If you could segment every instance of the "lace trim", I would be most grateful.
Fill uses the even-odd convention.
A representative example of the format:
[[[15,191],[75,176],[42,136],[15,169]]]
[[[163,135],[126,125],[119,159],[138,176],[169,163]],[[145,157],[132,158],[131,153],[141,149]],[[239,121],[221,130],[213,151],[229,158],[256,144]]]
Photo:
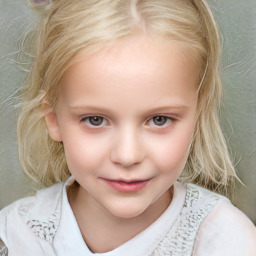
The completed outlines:
[[[35,203],[31,202],[29,203],[23,204],[19,207],[18,211],[21,216],[25,216],[32,207],[34,204]]]
[[[0,256],[8,256],[8,249],[5,244],[0,237]]]
[[[19,209],[19,213],[25,218],[27,226],[29,227],[36,236],[49,242],[49,243],[53,243],[53,240],[58,229],[60,219],[61,205],[61,195],[60,198],[57,204],[57,206],[53,214],[49,217],[47,221],[43,221],[38,219],[26,219],[26,216],[34,204],[35,203],[28,203],[20,206]]]
[[[45,240],[51,243],[53,243],[53,240],[58,228],[60,216],[60,213],[58,212],[53,213],[48,220],[48,222],[38,221],[40,220],[29,220],[27,223],[28,226],[36,236]]]
[[[177,220],[173,226],[167,234],[153,251],[151,256],[190,256],[192,252],[195,238],[200,225],[206,216],[212,209],[216,204],[220,198],[220,196],[216,194],[210,192],[206,190],[200,189],[196,186],[188,183],[184,206]],[[208,197],[206,201],[200,199],[205,196]]]

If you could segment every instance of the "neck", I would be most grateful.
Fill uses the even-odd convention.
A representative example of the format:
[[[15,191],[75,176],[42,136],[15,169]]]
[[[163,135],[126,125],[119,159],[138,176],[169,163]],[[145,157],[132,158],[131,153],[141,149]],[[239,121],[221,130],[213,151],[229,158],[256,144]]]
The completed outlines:
[[[95,253],[104,253],[112,250],[120,246],[131,239],[151,225],[168,207],[172,199],[173,191],[173,187],[163,195],[145,211],[138,216],[131,218],[121,218],[113,215],[107,210],[90,198],[85,190],[81,189],[78,184],[74,184],[68,191],[68,195],[69,201],[82,235],[89,249]]]

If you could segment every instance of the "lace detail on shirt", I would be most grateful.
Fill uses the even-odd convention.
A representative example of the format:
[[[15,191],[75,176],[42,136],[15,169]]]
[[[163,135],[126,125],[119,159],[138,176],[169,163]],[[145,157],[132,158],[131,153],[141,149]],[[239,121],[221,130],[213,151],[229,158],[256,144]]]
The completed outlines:
[[[195,237],[200,225],[206,216],[212,209],[217,203],[221,196],[203,189],[201,189],[196,186],[191,184],[187,184],[187,188],[185,200],[183,208],[179,216],[174,224],[167,234],[153,251],[151,256],[190,256],[192,253]]]
[[[25,216],[32,207],[34,204],[34,202],[30,202],[30,203],[23,204],[19,207],[18,211],[21,216]]]
[[[53,240],[58,228],[60,216],[60,213],[58,212],[53,213],[48,220],[48,222],[45,222],[37,220],[31,220],[27,222],[28,227],[32,230],[35,235],[51,243],[53,242]]]
[[[60,197],[55,210],[48,218],[46,221],[44,219],[43,221],[39,219],[29,218],[27,215],[31,214],[29,212],[34,205],[34,202],[31,202],[24,204],[21,205],[18,210],[21,216],[22,215],[23,216],[27,225],[32,231],[36,236],[49,242],[52,243],[55,235],[58,229],[60,219],[61,205],[61,197]]]
[[[8,250],[5,244],[0,237],[0,256],[8,256]]]

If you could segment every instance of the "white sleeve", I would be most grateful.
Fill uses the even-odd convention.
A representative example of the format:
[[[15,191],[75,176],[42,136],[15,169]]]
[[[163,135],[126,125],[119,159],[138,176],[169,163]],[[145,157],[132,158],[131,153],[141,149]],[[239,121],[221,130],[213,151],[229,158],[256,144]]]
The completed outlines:
[[[5,210],[1,210],[0,213],[0,256],[2,255],[6,255],[7,256],[8,254],[8,249],[6,243],[6,221],[7,211]]]
[[[205,219],[202,223],[197,233],[192,256],[256,256],[256,228],[253,223],[249,220],[245,214],[235,207],[230,203],[225,201],[221,201],[220,203],[215,206],[213,210]]]

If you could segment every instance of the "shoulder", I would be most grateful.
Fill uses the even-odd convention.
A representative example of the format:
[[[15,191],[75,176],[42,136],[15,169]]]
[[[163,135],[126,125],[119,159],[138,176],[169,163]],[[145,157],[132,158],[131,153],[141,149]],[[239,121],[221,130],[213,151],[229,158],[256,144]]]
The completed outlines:
[[[19,216],[19,212],[21,212],[33,205],[35,198],[36,197],[27,197],[29,198],[24,198],[17,201],[4,208],[0,211],[0,256],[2,255],[7,256],[8,254],[8,244],[7,237],[9,234],[9,232],[10,222],[12,226],[19,222],[20,217]]]
[[[193,184],[186,184],[185,187],[182,185],[185,191],[185,196],[183,205],[180,211],[178,216],[170,229],[162,240],[159,244],[155,249],[156,255],[163,255],[159,252],[165,252],[169,255],[192,255],[194,244],[195,239],[200,226],[204,220],[211,212],[216,205],[217,204],[222,201],[230,202],[228,199],[220,195],[198,186]],[[174,194],[178,191],[174,190]]]
[[[42,211],[44,207],[45,209],[45,204],[49,205],[48,206],[54,202],[60,193],[62,189],[63,185],[64,184],[58,183],[60,184],[56,184],[51,187],[39,190],[37,192],[35,196],[28,197],[20,199],[0,210],[0,219],[1,223],[0,230],[2,230],[3,226],[3,221],[7,219],[10,215],[15,214],[22,216],[27,215],[30,210],[36,207],[36,210],[40,210],[40,206],[42,207]]]
[[[29,197],[20,199],[0,210],[0,238],[4,237],[3,236],[3,233],[5,233],[8,220],[9,220],[10,216],[13,217],[17,214],[17,216],[20,215],[16,213],[18,213],[22,214],[22,213],[30,208],[31,208],[34,203],[35,199],[35,196],[31,197]],[[15,221],[15,220],[16,219],[12,220]]]
[[[225,255],[226,256],[234,256],[238,255],[249,256],[256,256],[256,229],[254,225],[244,213],[234,206],[227,200],[219,200],[213,208],[211,212],[207,215],[201,224],[197,233],[194,246],[193,255],[200,256],[200,255],[217,256]]]
[[[31,221],[39,219],[43,221],[48,219],[49,215],[54,211],[59,200],[63,185],[61,183],[53,186],[49,188],[43,189],[38,191],[35,196],[21,199],[4,208],[0,212],[0,253],[1,251],[1,245],[4,249],[4,245],[9,248],[14,245],[15,241],[20,240],[22,241],[22,237],[29,229]],[[31,234],[34,232],[31,230]]]

